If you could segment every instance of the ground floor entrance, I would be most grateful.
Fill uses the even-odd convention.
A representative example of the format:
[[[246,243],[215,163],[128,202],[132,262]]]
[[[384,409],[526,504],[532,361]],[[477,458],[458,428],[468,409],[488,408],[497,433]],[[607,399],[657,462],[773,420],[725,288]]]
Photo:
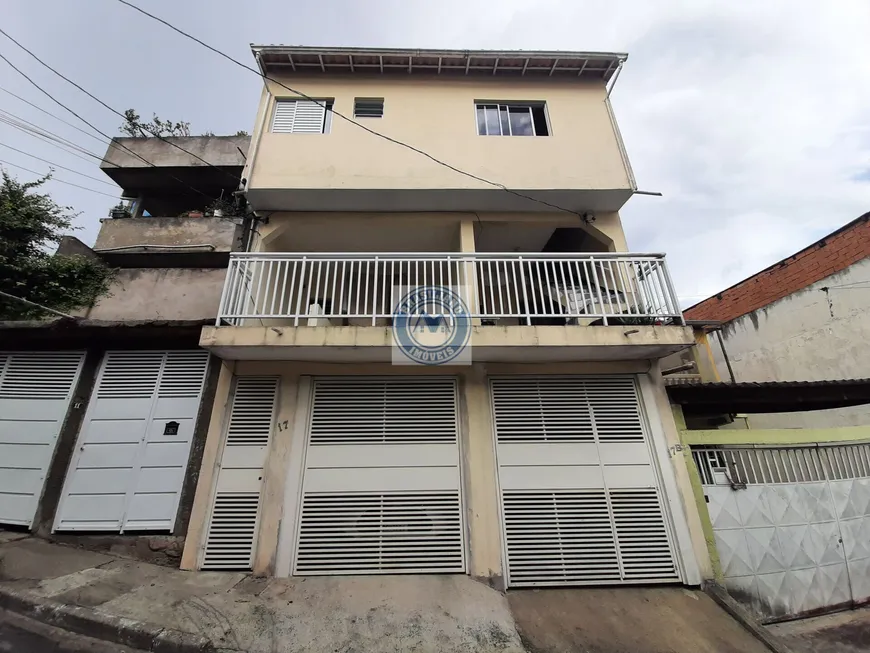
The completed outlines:
[[[507,587],[673,583],[699,581],[684,512],[672,509],[681,502],[664,439],[660,413],[649,407],[655,388],[638,374],[487,374],[480,368],[460,370],[406,370],[389,374],[316,374],[317,365],[276,363],[240,365],[232,377],[227,417],[216,439],[218,457],[209,490],[206,523],[194,565],[207,569],[254,569],[263,564],[276,576],[459,573],[486,576]],[[243,374],[250,369],[273,375]]]

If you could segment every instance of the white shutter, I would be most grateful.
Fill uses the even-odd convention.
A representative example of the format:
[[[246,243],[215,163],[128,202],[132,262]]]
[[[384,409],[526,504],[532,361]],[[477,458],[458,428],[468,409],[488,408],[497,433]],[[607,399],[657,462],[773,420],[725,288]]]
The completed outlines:
[[[295,545],[293,573],[299,575],[363,573],[410,573],[463,572],[465,565],[459,471],[459,459],[455,379],[448,377],[337,378],[316,378],[305,460],[300,517]]]
[[[134,531],[172,531],[183,484],[207,369],[208,353],[202,350],[189,351],[112,351],[105,355],[65,482],[55,522],[55,530]]]
[[[633,376],[595,377],[554,377],[495,377],[491,383],[509,585],[514,587],[544,585],[570,585],[639,582],[675,582],[679,580],[671,540]]]
[[[58,437],[69,408],[84,358],[84,352],[0,352],[0,523],[31,527],[44,486],[48,469],[54,454]]]
[[[235,381],[227,432],[220,465],[202,559],[200,565],[201,569],[251,569],[258,525],[263,470],[273,422],[279,379],[268,377],[238,377]]]
[[[325,117],[325,102],[317,102],[305,100],[277,100],[272,125],[272,131],[278,133],[324,133]]]

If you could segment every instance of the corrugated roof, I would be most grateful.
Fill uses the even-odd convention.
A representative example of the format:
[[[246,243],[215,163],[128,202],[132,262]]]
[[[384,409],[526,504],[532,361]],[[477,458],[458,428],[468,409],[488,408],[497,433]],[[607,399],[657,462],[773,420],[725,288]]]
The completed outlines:
[[[264,74],[283,72],[319,74],[398,74],[459,75],[530,77],[558,77],[608,82],[628,56],[624,53],[567,51],[483,50],[460,50],[320,47],[252,44],[251,48]]]

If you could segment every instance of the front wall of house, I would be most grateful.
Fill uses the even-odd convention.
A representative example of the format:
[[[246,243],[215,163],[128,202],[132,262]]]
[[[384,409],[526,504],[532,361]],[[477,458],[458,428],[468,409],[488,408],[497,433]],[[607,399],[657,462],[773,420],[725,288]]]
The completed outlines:
[[[252,565],[255,574],[289,573],[289,559],[279,525],[287,520],[297,488],[288,486],[288,474],[294,454],[293,445],[302,441],[293,434],[306,428],[310,396],[305,377],[450,375],[458,378],[458,404],[460,448],[468,573],[503,588],[504,576],[501,524],[489,378],[503,375],[639,374],[642,400],[651,431],[655,460],[663,478],[662,492],[677,535],[674,542],[677,557],[683,562],[683,580],[693,584],[710,575],[705,543],[692,498],[683,456],[671,454],[670,448],[676,441],[677,435],[658,372],[648,374],[649,362],[566,364],[476,364],[465,367],[443,368],[399,367],[381,364],[365,365],[238,361],[225,363],[219,390],[227,393],[214,404],[227,414],[233,377],[277,377],[280,383],[274,413],[275,424],[263,465],[263,481],[259,525]],[[182,568],[195,568],[201,563],[213,493],[226,423],[217,427],[212,421]]]
[[[628,189],[632,185],[621,153],[603,83],[556,80],[493,80],[478,77],[466,79],[387,77],[335,77],[323,78],[286,76],[278,80],[314,99],[334,100],[334,110],[352,118],[355,98],[384,98],[384,118],[361,120],[366,127],[407,143],[457,167],[516,189]],[[247,186],[252,189],[292,188],[423,189],[492,189],[488,185],[452,171],[410,150],[377,137],[334,115],[329,135],[276,133],[269,132],[275,98],[295,100],[294,94],[276,83],[269,83],[270,96],[264,93],[257,130],[252,151],[255,164]],[[475,101],[546,102],[551,135],[547,137],[482,137],[477,134]]]
[[[810,381],[864,378],[870,369],[870,352],[866,345],[870,335],[870,312],[867,308],[867,285],[870,281],[870,257],[836,274],[827,277],[791,295],[733,321],[724,327],[721,336],[736,379],[740,382],[763,381]],[[750,422],[754,428],[821,428],[839,426],[856,426],[870,424],[870,405],[851,408],[785,414],[751,415]],[[712,348],[721,379],[729,379],[729,373],[718,341]]]

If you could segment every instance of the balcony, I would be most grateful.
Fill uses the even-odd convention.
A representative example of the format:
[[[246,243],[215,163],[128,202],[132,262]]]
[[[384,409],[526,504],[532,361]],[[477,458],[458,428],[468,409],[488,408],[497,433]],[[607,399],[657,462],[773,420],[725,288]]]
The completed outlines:
[[[318,347],[358,349],[389,349],[392,343],[389,331],[395,307],[407,289],[422,286],[448,286],[463,300],[473,325],[472,342],[475,360],[517,360],[528,356],[536,347],[538,359],[564,360],[564,356],[578,354],[585,360],[609,360],[663,356],[693,344],[691,330],[686,328],[662,254],[572,254],[406,253],[365,254],[233,253],[231,257],[215,328],[207,328],[200,343],[226,358],[243,358],[245,348],[255,344],[265,357],[310,359]],[[565,345],[579,349],[566,355]]]

